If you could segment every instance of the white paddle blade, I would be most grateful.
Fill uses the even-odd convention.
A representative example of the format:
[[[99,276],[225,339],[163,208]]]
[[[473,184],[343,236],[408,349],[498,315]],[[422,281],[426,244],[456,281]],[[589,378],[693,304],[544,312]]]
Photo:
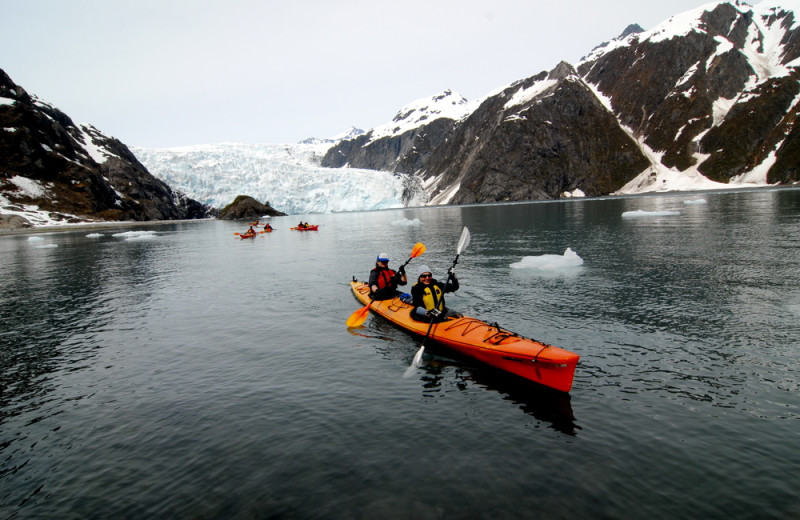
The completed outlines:
[[[465,226],[463,229],[461,236],[458,243],[457,254],[459,254],[468,246],[471,237],[468,228]]]
[[[412,363],[406,370],[403,377],[406,378],[410,377],[421,364],[423,352],[424,352],[424,344],[417,352],[414,357]]]

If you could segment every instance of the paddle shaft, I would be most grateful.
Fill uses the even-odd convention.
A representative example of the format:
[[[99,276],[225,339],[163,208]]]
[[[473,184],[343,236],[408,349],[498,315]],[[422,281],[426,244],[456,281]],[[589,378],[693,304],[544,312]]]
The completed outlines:
[[[421,362],[423,353],[424,353],[425,343],[427,339],[430,335],[431,330],[436,317],[432,317],[427,331],[425,336],[419,349],[413,358],[412,363],[406,371],[404,377],[408,377],[413,369],[414,368],[419,366]]]
[[[430,323],[425,336],[423,339],[421,346],[421,350],[423,348],[426,341],[430,335],[431,330],[435,320],[437,320],[435,316],[431,318]]]

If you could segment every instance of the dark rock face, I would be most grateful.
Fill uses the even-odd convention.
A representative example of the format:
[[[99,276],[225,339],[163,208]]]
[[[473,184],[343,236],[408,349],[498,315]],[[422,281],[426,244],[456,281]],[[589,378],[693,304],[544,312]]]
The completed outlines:
[[[579,71],[583,78],[611,99],[614,112],[622,124],[632,129],[654,151],[663,153],[661,164],[682,171],[696,165],[701,173],[712,180],[726,182],[760,164],[774,150],[778,159],[768,173],[768,182],[786,182],[797,180],[798,155],[791,153],[797,109],[795,98],[800,77],[796,68],[787,76],[770,79],[753,88],[747,84],[759,75],[747,57],[747,44],[764,51],[764,26],[790,28],[795,15],[781,10],[764,19],[755,20],[752,12],[724,2],[701,15],[698,31],[654,43],[633,38],[629,44],[602,55],[599,59],[582,64]],[[800,55],[800,28],[784,35],[782,63],[788,63]],[[737,101],[727,114],[715,115],[715,102],[721,100]],[[747,42],[748,34],[754,35],[754,42]],[[723,44],[728,51],[719,52]]]
[[[220,210],[218,218],[224,220],[251,220],[260,218],[263,216],[285,216],[286,214],[276,210],[267,204],[263,204],[248,196],[240,195],[230,204]]]
[[[457,183],[462,187],[449,202],[457,204],[558,198],[563,192],[578,189],[591,196],[604,194],[615,189],[647,167],[649,163],[633,140],[619,128],[614,117],[593,94],[568,64],[563,63],[548,75],[542,74],[518,83],[486,101],[461,124],[448,141],[447,146],[441,146],[432,157],[424,177],[443,176],[433,194],[434,198]],[[529,90],[535,90],[546,79],[552,84],[522,102],[514,104],[512,100],[515,96],[526,96]]]
[[[42,210],[50,212],[53,219],[67,221],[100,220],[164,220],[203,218],[213,215],[213,210],[176,192],[149,173],[121,141],[104,135],[91,126],[76,126],[68,116],[51,106],[34,99],[12,81],[4,71],[0,70],[0,96],[8,101],[0,105],[0,193],[12,203],[36,205]],[[10,179],[18,176],[34,181],[43,188],[43,194],[32,197],[22,192]]]
[[[342,167],[346,165],[350,167],[404,173],[413,173],[423,167],[432,153],[454,129],[456,122],[451,119],[439,118],[422,127],[410,130],[398,136],[391,136],[370,142],[372,133],[370,132],[350,141],[343,141],[329,149],[320,164],[325,167]]]
[[[743,2],[713,4],[679,35],[666,38],[631,24],[618,38],[600,45],[575,69],[564,62],[551,71],[527,78],[484,100],[480,107],[461,119],[439,119],[400,134],[373,140],[369,133],[331,148],[322,163],[328,167],[348,166],[414,174],[425,180],[432,204],[550,199],[578,189],[591,196],[611,194],[644,173],[667,168],[680,172],[693,168],[712,180],[726,183],[760,166],[768,169],[767,183],[791,183],[800,180],[800,131],[796,122],[799,110],[800,67],[788,68],[787,73],[775,72],[800,57],[800,27],[794,28],[795,13],[778,8],[757,11]],[[766,47],[781,33],[781,49],[777,52]]]
[[[389,135],[374,140],[374,129],[352,140],[344,140],[329,149],[321,161],[322,166],[335,168],[344,166],[401,173],[413,173],[424,167],[434,150],[445,141],[456,127],[457,121],[450,117],[443,116],[441,111],[466,104],[466,100],[447,90],[418,105],[406,107],[400,110],[389,126],[397,126]],[[418,125],[412,124],[412,128],[406,131],[400,131],[412,121],[421,121],[426,122]]]
[[[30,228],[31,224],[24,218],[17,215],[0,215],[0,230],[12,230]]]

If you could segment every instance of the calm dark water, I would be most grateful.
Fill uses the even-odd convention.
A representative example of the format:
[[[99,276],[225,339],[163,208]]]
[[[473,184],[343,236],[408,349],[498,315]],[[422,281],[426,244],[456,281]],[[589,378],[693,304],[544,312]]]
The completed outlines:
[[[503,519],[507,518],[784,519],[800,515],[800,190],[787,189],[468,207],[412,209],[346,214],[297,216],[272,219],[276,232],[243,242],[232,234],[245,228],[230,222],[175,223],[129,230],[157,231],[150,239],[126,240],[110,229],[91,239],[86,230],[0,238],[0,518],[326,518]],[[409,265],[409,273],[423,262],[441,275],[452,262],[463,225],[473,236],[457,267],[463,289],[448,298],[450,307],[582,355],[571,394],[562,394],[514,379],[429,345],[424,364],[412,377],[403,378],[420,341],[372,316],[360,329],[346,329],[345,320],[358,306],[347,285],[353,274],[364,280],[378,252],[388,252],[397,267],[420,241],[428,251]],[[509,268],[524,257],[563,253],[569,246],[585,260],[582,267],[548,272]],[[289,231],[300,218],[321,225],[319,233]],[[636,210],[678,212],[627,219],[622,213]]]

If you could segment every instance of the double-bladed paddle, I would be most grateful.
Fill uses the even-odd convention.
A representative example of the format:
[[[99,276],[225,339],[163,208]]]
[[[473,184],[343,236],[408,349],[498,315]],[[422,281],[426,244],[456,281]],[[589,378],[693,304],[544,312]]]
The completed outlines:
[[[374,300],[371,300],[367,305],[357,310],[351,314],[346,323],[347,327],[357,327],[362,325],[366,319],[370,308]],[[426,250],[426,246],[421,243],[417,243],[412,249],[409,259],[401,266],[403,270],[412,259],[423,254]]]
[[[415,368],[419,366],[421,362],[424,349],[425,342],[429,336],[436,316],[432,317],[426,334],[419,349],[413,359],[411,366],[406,370],[405,374],[406,378],[413,370]],[[470,234],[468,228],[465,226],[460,237],[457,248],[457,252],[451,270],[454,269],[458,261],[461,252],[466,248],[470,241]],[[448,280],[452,275],[448,273]]]

